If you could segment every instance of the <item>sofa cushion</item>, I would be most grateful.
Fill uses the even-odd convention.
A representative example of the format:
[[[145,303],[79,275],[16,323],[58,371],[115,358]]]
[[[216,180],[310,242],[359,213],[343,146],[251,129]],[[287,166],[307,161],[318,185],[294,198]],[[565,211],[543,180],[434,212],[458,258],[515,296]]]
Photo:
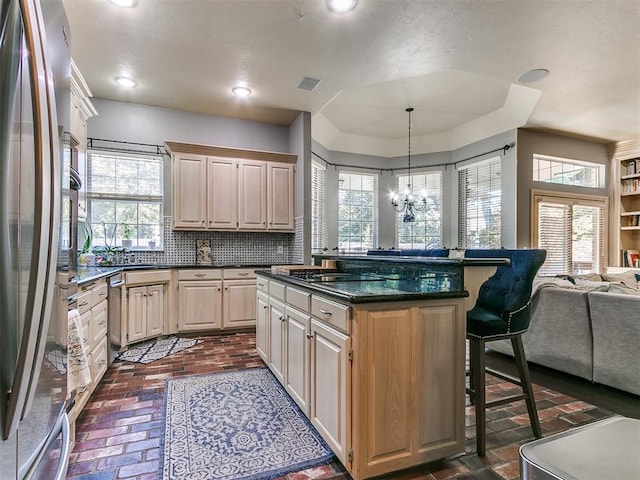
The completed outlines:
[[[567,279],[572,282],[575,283],[576,280],[585,280],[595,282],[599,282],[603,281],[603,279],[601,275],[597,273],[588,273],[590,274],[575,275],[571,275],[567,276]]]
[[[634,288],[622,283],[614,282],[610,282],[608,292],[613,293],[633,295],[640,296],[640,289]]]
[[[593,381],[629,392],[640,395],[640,375],[637,370],[640,363],[640,324],[638,312],[640,311],[640,298],[635,295],[627,295],[608,292],[591,292],[588,296],[593,336]]]

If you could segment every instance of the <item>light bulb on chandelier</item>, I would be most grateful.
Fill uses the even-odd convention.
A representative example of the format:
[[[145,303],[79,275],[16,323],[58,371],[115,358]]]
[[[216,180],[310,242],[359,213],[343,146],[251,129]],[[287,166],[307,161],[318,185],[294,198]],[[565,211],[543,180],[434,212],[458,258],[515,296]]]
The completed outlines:
[[[411,164],[411,112],[414,110],[411,106],[405,109],[409,116],[408,137],[408,180],[407,187],[404,191],[403,195],[392,193],[392,197],[391,204],[395,211],[402,214],[403,223],[415,222],[415,212],[424,210],[427,204],[427,200],[424,191],[421,195],[415,196],[412,189]]]

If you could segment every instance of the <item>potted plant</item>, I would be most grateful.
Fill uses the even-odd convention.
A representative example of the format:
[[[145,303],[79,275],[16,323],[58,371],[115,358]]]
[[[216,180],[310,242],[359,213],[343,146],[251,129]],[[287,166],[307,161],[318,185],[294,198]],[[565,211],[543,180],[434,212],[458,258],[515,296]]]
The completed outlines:
[[[130,249],[132,246],[132,240],[131,238],[133,233],[131,228],[129,224],[123,223],[122,226],[122,232],[123,236],[122,245],[125,248]]]
[[[78,262],[80,266],[86,266],[92,263],[94,258],[94,255],[90,253],[91,246],[93,234],[90,224],[87,222],[83,224],[84,235],[84,239],[82,247],[78,255]]]

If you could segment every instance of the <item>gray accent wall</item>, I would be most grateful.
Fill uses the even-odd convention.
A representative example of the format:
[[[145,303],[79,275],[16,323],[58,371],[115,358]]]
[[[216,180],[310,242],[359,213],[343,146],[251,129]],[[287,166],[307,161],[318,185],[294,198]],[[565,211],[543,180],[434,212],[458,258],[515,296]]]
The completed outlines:
[[[208,115],[151,106],[93,98],[93,103],[99,115],[88,119],[88,137],[113,141],[163,145],[166,140],[182,142],[288,153],[296,153],[303,163],[310,155],[309,151],[310,127],[309,114],[302,113],[290,127]],[[165,217],[164,239],[165,251],[142,252],[137,256],[144,261],[172,262],[183,263],[183,259],[195,259],[195,240],[210,240],[215,261],[224,261],[223,257],[239,262],[260,263],[260,259],[269,262],[279,263],[300,262],[300,258],[292,258],[295,235],[278,233],[183,232],[170,230],[172,210],[171,185],[171,165],[170,158],[167,154],[164,158],[164,213]],[[307,239],[311,233],[303,233]]]
[[[605,188],[597,189],[537,182],[533,182],[533,154],[539,154],[609,165],[606,144],[528,129],[519,129],[517,133],[517,158],[518,164],[517,187],[517,238],[516,247],[521,248],[531,246],[531,193],[532,189],[609,197],[609,182],[607,177],[605,180]],[[606,176],[610,175],[609,168],[605,168]]]
[[[396,246],[395,229],[396,213],[390,205],[390,193],[395,189],[395,175],[407,172],[407,156],[390,158],[333,151],[328,150],[313,140],[312,145],[312,157],[323,163],[318,156],[332,164],[345,165],[349,166],[327,166],[326,183],[327,246],[330,251],[337,245],[338,210],[337,206],[338,190],[338,177],[340,171],[361,171],[365,173],[377,173],[379,177],[379,187],[378,210],[379,220],[378,245],[386,249]],[[439,170],[443,171],[443,247],[453,248],[458,246],[458,187],[456,162],[502,147],[515,141],[516,131],[512,130],[454,151],[412,155],[412,172],[418,172]],[[503,199],[502,222],[502,243],[506,248],[515,246],[516,230],[516,180],[517,170],[515,149],[510,149],[503,155],[501,151],[479,157],[468,161],[473,162],[500,155],[502,158],[501,171]],[[384,169],[395,169],[388,172]]]

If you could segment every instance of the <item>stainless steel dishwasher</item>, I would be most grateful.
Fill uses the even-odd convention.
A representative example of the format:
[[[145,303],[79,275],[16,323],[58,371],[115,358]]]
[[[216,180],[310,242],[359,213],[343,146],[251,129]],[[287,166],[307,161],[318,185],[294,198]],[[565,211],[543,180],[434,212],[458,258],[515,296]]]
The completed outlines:
[[[108,292],[108,365],[111,365],[120,350],[121,343],[122,295],[122,289],[124,285],[121,272],[112,276],[108,280],[109,287]]]

